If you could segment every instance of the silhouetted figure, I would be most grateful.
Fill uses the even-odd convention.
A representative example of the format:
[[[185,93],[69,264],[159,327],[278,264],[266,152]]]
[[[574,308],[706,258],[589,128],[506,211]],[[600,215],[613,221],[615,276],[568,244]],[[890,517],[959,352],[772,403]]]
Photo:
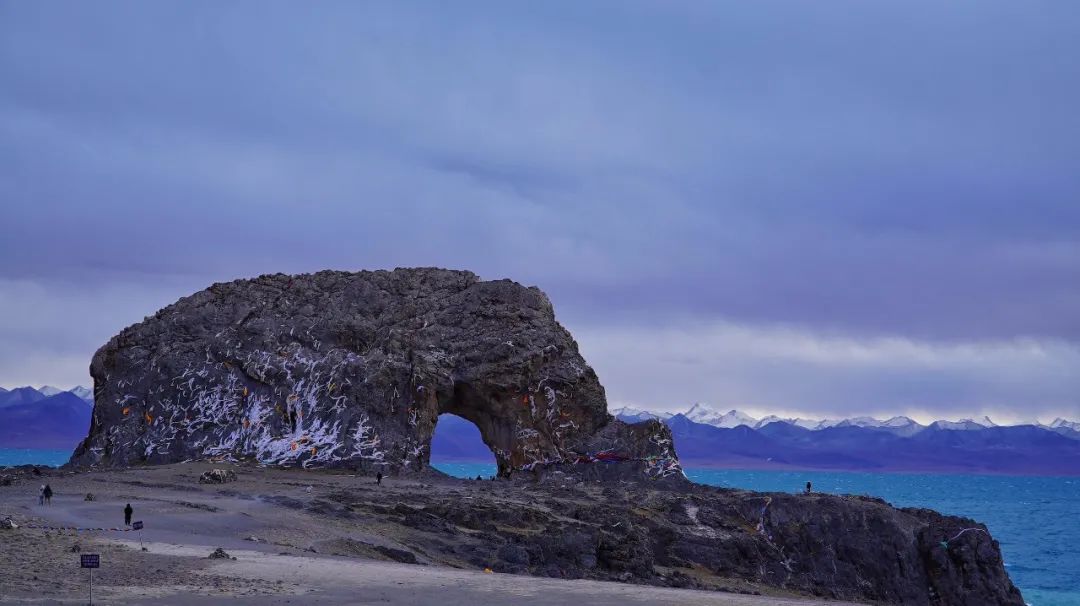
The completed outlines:
[[[812,485],[810,481],[809,480],[806,484],[806,494],[811,494],[812,490]]]
[[[129,502],[124,509],[125,525],[130,526],[133,513],[133,509]]]
[[[51,497],[53,496],[53,492],[50,485],[46,484],[43,491],[44,499],[46,505],[51,505]]]
[[[39,506],[43,506],[45,501],[44,493],[45,491],[45,485],[41,485],[39,489]]]
[[[381,485],[381,482],[383,478],[383,473],[382,475],[381,471],[376,473],[376,479],[377,485]]]
[[[476,481],[482,481],[482,479],[481,475],[479,475],[476,477]]]

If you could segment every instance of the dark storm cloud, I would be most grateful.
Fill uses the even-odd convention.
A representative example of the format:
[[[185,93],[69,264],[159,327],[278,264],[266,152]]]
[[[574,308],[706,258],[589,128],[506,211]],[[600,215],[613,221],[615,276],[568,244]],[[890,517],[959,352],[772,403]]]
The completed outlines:
[[[547,289],[570,327],[595,334],[723,323],[762,327],[787,326],[821,338],[904,338],[947,349],[958,343],[988,343],[999,349],[1024,338],[1055,344],[1046,351],[1071,351],[1080,336],[1080,177],[1080,77],[1079,9],[1068,3],[927,2],[581,3],[318,3],[134,3],[4,4],[0,10],[0,187],[4,236],[0,241],[5,328],[26,322],[13,312],[40,316],[33,324],[66,326],[71,317],[45,302],[67,297],[84,305],[86,329],[4,333],[8,352],[50,351],[34,372],[45,377],[50,355],[86,356],[119,327],[208,282],[267,272],[428,265],[469,268],[489,278],[506,276]],[[888,402],[900,387],[878,368],[860,370],[859,379]],[[677,399],[713,399],[721,386],[702,383]],[[948,407],[947,388],[928,386],[926,400]],[[966,390],[980,380],[954,370],[949,379]],[[125,314],[105,313],[122,291]],[[1054,397],[1046,409],[1080,406]],[[0,382],[20,382],[10,369]]]

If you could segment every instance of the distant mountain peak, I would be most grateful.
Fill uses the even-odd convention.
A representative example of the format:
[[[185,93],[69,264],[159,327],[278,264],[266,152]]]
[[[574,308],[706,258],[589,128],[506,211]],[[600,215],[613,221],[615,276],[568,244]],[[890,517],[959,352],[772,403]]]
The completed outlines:
[[[779,422],[794,424],[792,419],[785,419],[775,415],[769,415],[758,420],[754,427],[756,429],[760,428],[772,423]]]
[[[90,424],[92,410],[83,400],[72,393],[63,391],[47,397],[40,392],[31,388],[10,391],[5,397],[17,392],[29,398],[0,405],[0,448],[57,448],[70,449],[84,437]]]
[[[671,413],[659,412],[659,413],[626,406],[618,408],[612,409],[608,412],[622,421],[630,423],[636,423],[649,420],[665,420],[671,417]]]
[[[93,394],[92,390],[86,387],[80,385],[72,388],[68,391],[73,394],[91,403],[93,402]]]
[[[845,419],[836,424],[836,426],[852,426],[868,428],[874,428],[883,426],[883,422],[872,417],[866,416],[859,416]]]
[[[691,415],[712,414],[718,414],[717,410],[707,404],[699,402],[696,402],[683,414],[688,417]]]
[[[5,407],[31,403],[45,399],[47,396],[30,386],[23,386],[14,388],[0,395],[0,408]]]
[[[950,421],[942,420],[936,421],[929,426],[933,428],[960,431],[966,431],[981,430],[996,426],[996,425],[986,423],[990,420],[984,416],[984,420],[978,421],[968,418],[962,419],[958,421]]]
[[[910,425],[918,425],[918,423],[912,419],[906,416],[895,416],[881,423],[883,426],[892,427],[902,427]]]
[[[1049,427],[1053,429],[1065,428],[1080,432],[1080,422],[1069,421],[1059,417],[1049,424]]]
[[[721,414],[718,410],[701,403],[695,403],[684,415],[690,420],[696,423],[711,425],[715,427],[726,428],[733,428],[740,425],[744,425],[752,427],[757,424],[757,420],[750,416],[735,409],[729,411]]]
[[[75,396],[92,406],[93,402],[93,394],[91,390],[83,386],[76,386],[68,390],[64,390],[48,385],[44,385],[38,389],[31,386],[25,386],[8,389],[0,388],[0,408],[37,402],[63,394],[70,394]]]

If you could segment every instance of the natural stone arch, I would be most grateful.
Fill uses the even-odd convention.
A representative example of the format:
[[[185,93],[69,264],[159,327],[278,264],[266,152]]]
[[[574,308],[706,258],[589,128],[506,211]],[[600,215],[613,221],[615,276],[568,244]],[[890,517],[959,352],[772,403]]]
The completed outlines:
[[[231,457],[273,465],[330,466],[378,466],[392,472],[420,470],[430,462],[430,442],[439,413],[452,412],[475,423],[495,456],[502,476],[524,467],[560,464],[601,449],[616,449],[639,461],[656,456],[676,459],[665,427],[631,430],[607,414],[603,386],[580,354],[572,336],[556,321],[550,300],[539,290],[505,280],[484,282],[469,272],[429,269],[359,272],[331,272],[294,276],[278,274],[217,285],[185,298],[121,332],[95,354],[90,369],[95,382],[95,409],[89,435],[72,457],[75,464],[167,463],[196,458]]]
[[[512,457],[507,454],[514,451],[515,430],[511,415],[501,414],[496,402],[486,399],[472,387],[465,383],[456,383],[450,397],[439,401],[439,415],[447,413],[456,415],[472,423],[478,428],[483,442],[493,454],[500,477],[508,475],[513,467]]]
[[[470,420],[451,413],[441,413],[438,418],[430,448],[430,465],[445,473],[452,475],[462,475],[453,467],[479,465],[497,468],[496,458],[491,448],[483,439],[478,426]],[[482,477],[496,475],[497,471],[484,469],[473,473],[465,473],[465,477],[473,478],[478,475]]]

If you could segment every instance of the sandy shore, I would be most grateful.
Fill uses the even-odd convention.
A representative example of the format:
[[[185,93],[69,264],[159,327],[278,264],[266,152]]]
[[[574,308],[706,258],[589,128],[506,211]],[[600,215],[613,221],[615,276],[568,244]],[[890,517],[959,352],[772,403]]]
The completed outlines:
[[[482,572],[472,565],[443,557],[417,556],[417,565],[387,560],[405,545],[400,528],[366,520],[342,519],[296,505],[342,490],[394,498],[395,490],[454,490],[454,482],[427,484],[390,478],[377,488],[369,478],[341,474],[242,469],[240,481],[220,486],[200,486],[195,480],[207,465],[192,464],[154,468],[50,476],[0,488],[0,518],[9,517],[22,526],[17,530],[0,530],[0,604],[84,604],[88,596],[89,571],[79,569],[76,542],[83,553],[100,553],[103,566],[95,572],[95,603],[175,605],[229,603],[274,604],[437,604],[441,606],[500,604],[552,605],[573,603],[605,605],[627,604],[757,606],[805,605],[826,603],[771,593],[768,588],[740,587],[738,591],[759,591],[768,595],[745,595],[586,580],[567,580]],[[145,520],[143,552],[136,532],[55,530],[26,528],[31,525],[88,528],[123,527],[123,506],[131,502],[137,520]],[[50,507],[36,505],[38,482],[49,482],[57,494]],[[223,547],[234,559],[207,559],[215,547]],[[94,493],[95,501],[84,501],[86,493]]]

